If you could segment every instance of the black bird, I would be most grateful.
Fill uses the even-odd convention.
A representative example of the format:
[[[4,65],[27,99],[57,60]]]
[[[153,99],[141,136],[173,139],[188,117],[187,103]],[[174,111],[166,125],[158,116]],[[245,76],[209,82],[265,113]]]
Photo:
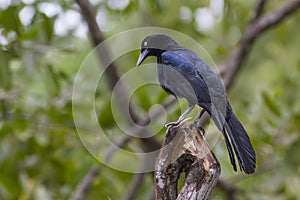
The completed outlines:
[[[188,102],[189,106],[187,110],[179,117],[178,121],[169,123],[168,122],[167,126],[177,125],[182,122],[187,115],[191,112],[195,105],[199,105],[204,111],[208,112],[218,128],[223,134],[229,154],[230,160],[234,170],[237,170],[234,151],[241,170],[248,174],[254,173],[256,166],[256,155],[249,138],[245,130],[240,122],[235,115],[227,99],[223,85],[217,75],[211,70],[209,66],[196,55],[193,51],[181,46],[172,38],[166,35],[160,34],[154,34],[146,37],[142,42],[140,55],[137,62],[137,67],[149,56],[156,56],[158,65],[158,79],[163,89],[167,92],[177,97],[185,98]]]

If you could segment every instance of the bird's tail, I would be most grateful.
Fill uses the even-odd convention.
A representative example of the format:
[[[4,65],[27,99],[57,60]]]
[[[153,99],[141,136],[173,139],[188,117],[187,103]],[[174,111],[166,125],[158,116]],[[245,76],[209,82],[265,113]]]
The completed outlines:
[[[233,112],[231,107],[229,103],[227,103],[227,111],[224,126],[222,131],[223,133],[226,144],[229,154],[231,162],[235,171],[236,171],[236,166],[233,151],[233,148],[236,155],[239,165],[241,170],[248,174],[250,174],[254,173],[256,166],[256,157],[255,152],[250,141],[249,137],[246,132],[242,125]],[[225,131],[226,128],[226,133]]]

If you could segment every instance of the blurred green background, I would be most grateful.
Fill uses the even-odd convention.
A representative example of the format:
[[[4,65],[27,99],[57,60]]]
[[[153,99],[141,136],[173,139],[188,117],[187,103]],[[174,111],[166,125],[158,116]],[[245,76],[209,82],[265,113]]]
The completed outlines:
[[[68,199],[73,196],[77,186],[93,165],[101,165],[100,174],[95,177],[85,199],[121,199],[125,197],[134,174],[121,172],[102,165],[89,154],[78,138],[72,115],[72,91],[75,75],[84,59],[93,48],[88,36],[88,31],[77,4],[71,0],[0,0],[0,7],[0,199],[17,199],[21,200],[34,199]],[[239,74],[228,96],[236,113],[248,131],[257,154],[258,169],[254,175],[248,176],[241,173],[233,173],[223,141],[218,144],[214,151],[222,167],[221,180],[235,189],[234,198],[239,199],[299,199],[300,195],[300,80],[300,59],[299,55],[300,45],[300,13],[298,12],[261,36],[256,42],[248,60]],[[256,1],[228,0],[181,1],[161,0],[142,1],[126,0],[89,0],[97,11],[97,21],[103,34],[107,37],[128,29],[147,26],[155,26],[173,29],[188,35],[202,44],[216,63],[221,66],[231,55],[232,50],[239,46],[239,40],[250,19]],[[108,132],[113,132],[115,138],[122,137],[122,132],[118,133],[110,108],[109,88],[105,85],[98,89],[96,96],[99,113],[99,123]],[[159,87],[150,86],[137,91],[135,103],[145,114],[153,104],[162,103],[167,96]],[[152,173],[144,177],[135,199],[149,199],[153,194]],[[138,51],[116,62],[121,75],[135,66]],[[226,192],[220,186],[213,191],[211,199],[226,199]],[[268,13],[281,5],[283,1],[275,0],[267,3],[264,13]],[[180,113],[179,107],[169,113],[169,121],[176,120]],[[134,140],[124,148],[132,150],[141,145],[138,140]],[[165,130],[161,130],[157,137],[158,142],[162,142]],[[149,97],[149,93],[154,87],[157,98]],[[127,162],[126,158],[121,158],[120,162]]]

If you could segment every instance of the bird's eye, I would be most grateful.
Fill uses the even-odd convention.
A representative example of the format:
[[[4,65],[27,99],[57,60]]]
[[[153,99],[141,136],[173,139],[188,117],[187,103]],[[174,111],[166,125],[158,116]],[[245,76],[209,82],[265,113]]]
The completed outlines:
[[[148,44],[148,42],[146,40],[143,45],[146,47]]]

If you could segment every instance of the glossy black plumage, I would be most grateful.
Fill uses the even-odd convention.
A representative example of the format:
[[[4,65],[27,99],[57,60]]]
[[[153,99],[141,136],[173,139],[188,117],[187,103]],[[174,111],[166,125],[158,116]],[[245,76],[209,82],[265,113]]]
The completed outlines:
[[[217,75],[192,51],[181,46],[174,40],[171,37],[161,34],[151,35],[143,40],[141,48],[141,54],[136,65],[140,65],[147,56],[156,56],[158,65],[158,78],[163,89],[177,97],[184,98],[189,102],[189,109],[181,116],[177,122],[171,123],[171,125],[180,123],[189,112],[193,109],[194,105],[199,105],[208,112],[218,128],[222,133],[224,137],[229,154],[231,164],[236,172],[235,154],[241,170],[248,174],[254,173],[256,165],[256,156],[247,133],[240,122],[234,114],[226,96],[224,88]]]

